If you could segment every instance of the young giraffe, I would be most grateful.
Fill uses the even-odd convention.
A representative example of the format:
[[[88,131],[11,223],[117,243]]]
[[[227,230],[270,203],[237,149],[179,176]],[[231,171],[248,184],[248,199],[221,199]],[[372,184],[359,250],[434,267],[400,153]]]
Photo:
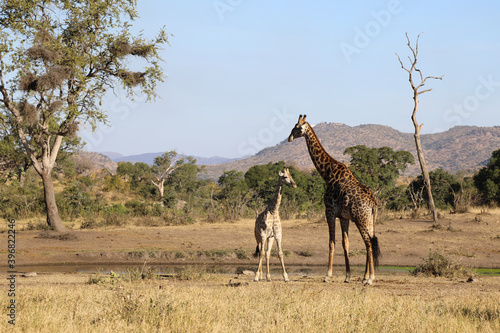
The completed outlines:
[[[300,115],[297,123],[292,130],[288,140],[290,142],[299,137],[305,137],[310,156],[317,170],[327,184],[327,188],[324,197],[327,221],[329,229],[329,253],[328,270],[324,281],[327,282],[331,279],[335,244],[335,219],[339,217],[342,233],[342,238],[346,267],[346,275],[345,282],[349,282],[350,276],[348,229],[350,219],[355,223],[360,232],[366,247],[366,265],[363,283],[371,285],[374,279],[374,267],[378,265],[378,258],[380,254],[377,238],[374,233],[374,225],[377,214],[377,203],[372,191],[359,182],[345,165],[331,157],[325,150],[310,125],[306,121],[306,115]]]
[[[278,247],[278,256],[280,260],[283,271],[283,277],[285,282],[289,281],[285,268],[282,249],[282,229],[279,215],[279,211],[282,195],[282,187],[283,183],[291,185],[295,188],[297,187],[290,173],[288,168],[284,168],[284,172],[279,171],[279,178],[275,196],[262,213],[257,218],[255,222],[255,237],[257,242],[257,246],[255,256],[259,256],[259,262],[258,269],[255,276],[254,281],[258,281],[263,278],[262,263],[265,251],[267,271],[266,277],[267,281],[271,281],[269,264],[273,239],[275,239]]]

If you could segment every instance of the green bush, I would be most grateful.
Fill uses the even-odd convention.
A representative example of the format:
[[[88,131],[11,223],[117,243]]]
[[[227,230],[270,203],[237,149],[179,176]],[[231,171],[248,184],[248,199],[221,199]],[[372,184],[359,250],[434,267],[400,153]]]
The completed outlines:
[[[59,211],[62,217],[72,219],[101,211],[102,205],[100,199],[94,199],[92,195],[88,191],[87,186],[78,182],[74,182],[61,193],[56,196]]]
[[[415,276],[423,275],[426,276],[445,277],[450,278],[468,276],[472,275],[472,270],[464,265],[455,263],[449,258],[439,253],[431,252],[425,260],[413,270],[410,273]]]
[[[128,211],[126,207],[120,204],[114,204],[110,206],[109,206],[104,209],[104,216],[103,225],[106,226],[120,226],[125,224],[126,223]]]
[[[190,216],[188,212],[181,210],[172,209],[167,212],[167,213],[163,215],[164,221],[165,221],[167,225],[183,225],[192,224],[196,222],[194,218]]]
[[[479,170],[477,174],[473,178],[475,185],[482,196],[483,203],[489,204],[494,203],[500,204],[500,149],[493,152],[490,160],[486,166]]]
[[[38,184],[30,179],[27,179],[23,187],[16,179],[9,186],[5,186],[0,193],[0,217],[5,218],[31,218],[46,214],[45,213],[45,206],[43,190]]]

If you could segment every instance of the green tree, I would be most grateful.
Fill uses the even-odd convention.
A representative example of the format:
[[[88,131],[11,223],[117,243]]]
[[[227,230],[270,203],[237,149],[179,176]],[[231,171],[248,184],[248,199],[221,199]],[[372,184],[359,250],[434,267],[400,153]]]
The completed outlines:
[[[478,190],[482,197],[484,203],[494,203],[500,204],[500,149],[493,152],[492,156],[486,166],[480,169],[477,174],[473,178],[474,184]]]
[[[5,129],[0,132],[0,174],[2,178],[2,185],[11,178],[16,177],[22,187],[24,183],[24,175],[32,164],[30,160],[26,155],[16,138],[10,135]]]
[[[165,190],[165,182],[168,180],[172,173],[184,163],[184,159],[182,158],[178,159],[176,151],[169,151],[159,156],[154,159],[154,163],[151,169],[155,179],[151,181],[157,188],[163,201]]]
[[[461,189],[461,185],[457,178],[457,177],[442,169],[437,169],[429,172],[430,183],[432,188],[432,192],[436,208],[447,209],[454,206],[454,193],[458,193]],[[424,186],[424,180],[422,175],[420,175],[408,186],[412,186],[416,192],[421,191]],[[423,198],[427,201],[427,193],[423,190]]]
[[[275,192],[278,180],[278,175],[279,171],[283,171],[284,166],[284,162],[282,161],[275,163],[269,163],[265,165],[255,165],[249,168],[244,175],[245,181],[247,185],[250,189],[254,190],[263,203],[266,203],[274,197]],[[286,190],[284,186],[284,193]]]
[[[290,172],[298,188],[292,188],[285,185],[282,190],[281,217],[285,219],[293,217],[298,213],[305,212],[310,213],[324,208],[323,198],[326,186],[324,181],[315,169],[311,174],[300,171],[290,166]],[[257,194],[252,198],[251,203],[252,208],[259,211],[262,209],[262,205],[268,203],[274,196],[278,180],[278,172],[283,170],[285,164],[282,160],[276,163],[269,163],[266,165],[256,165],[251,167],[245,174],[245,180],[249,188]]]
[[[132,36],[130,32],[131,22],[137,18],[136,1],[115,0],[62,1],[50,0],[4,0],[0,5],[0,101],[2,106],[0,120],[8,126],[10,135],[18,137],[26,154],[43,181],[48,225],[59,232],[65,230],[60,218],[55,198],[54,187],[51,174],[64,138],[76,136],[80,123],[88,123],[94,130],[99,122],[106,122],[106,114],[100,103],[107,90],[123,87],[131,97],[137,92],[133,88],[137,86],[150,100],[156,97],[155,88],[164,75],[160,66],[159,47],[167,42],[167,35],[163,29],[153,40],[147,40],[141,36]],[[141,63],[142,71],[134,72],[128,69],[132,56],[145,60]]]
[[[168,182],[170,186],[172,186],[176,192],[188,195],[196,191],[199,185],[198,174],[204,170],[204,166],[200,166],[196,165],[196,159],[192,157],[188,156],[183,158],[183,162],[179,166],[172,174]]]
[[[394,151],[391,147],[369,148],[363,145],[358,145],[346,149],[343,153],[351,156],[350,169],[355,177],[362,183],[376,191],[384,187],[394,187],[398,178],[400,173],[405,171],[408,164],[415,164],[413,155],[407,151]]]
[[[152,172],[152,168],[147,164],[142,162],[136,162],[134,165],[130,162],[119,162],[117,169],[117,176],[121,176],[126,181],[130,184],[130,189],[134,191],[145,198],[152,198],[156,194],[155,187],[152,183],[154,177]]]
[[[136,162],[134,165],[130,162],[119,162],[117,168],[117,174],[121,176],[126,177],[128,181],[132,183],[132,187],[145,180],[149,179],[152,173],[151,167],[147,164],[142,162]]]
[[[196,159],[189,156],[183,158],[183,163],[172,173],[167,183],[170,188],[176,193],[179,199],[184,200],[187,204],[185,209],[190,209],[194,206],[202,205],[202,202],[210,198],[205,195],[203,198],[204,194],[203,191],[199,191],[201,187],[206,183],[198,179],[198,174],[202,172],[205,167],[196,165]]]
[[[400,200],[400,191],[396,190],[396,182],[400,174],[406,170],[408,164],[414,164],[415,162],[412,154],[407,151],[395,151],[390,147],[368,148],[363,145],[358,145],[346,149],[344,153],[351,156],[351,162],[349,167],[354,176],[362,183],[372,189],[380,201],[385,202],[392,200]],[[401,201],[395,205],[401,206]],[[389,203],[389,206],[395,206]]]
[[[244,174],[241,172],[234,170],[226,171],[218,178],[218,184],[220,188],[220,192],[218,193],[217,198],[222,204],[224,212],[225,218],[235,220],[240,218],[244,213],[244,209],[246,205],[250,200],[252,196],[245,181]]]

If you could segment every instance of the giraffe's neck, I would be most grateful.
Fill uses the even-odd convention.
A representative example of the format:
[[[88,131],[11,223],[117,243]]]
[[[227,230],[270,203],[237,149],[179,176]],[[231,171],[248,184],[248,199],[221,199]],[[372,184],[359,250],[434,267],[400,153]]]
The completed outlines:
[[[350,174],[350,170],[342,163],[336,160],[329,155],[325,150],[321,144],[318,138],[310,125],[307,123],[306,130],[304,136],[305,137],[309,153],[314,165],[321,176],[327,183],[339,181],[342,178],[348,174]]]
[[[278,181],[278,183],[275,195],[273,199],[268,206],[268,211],[272,214],[278,214],[281,202],[282,196],[282,186],[283,182],[281,176]]]

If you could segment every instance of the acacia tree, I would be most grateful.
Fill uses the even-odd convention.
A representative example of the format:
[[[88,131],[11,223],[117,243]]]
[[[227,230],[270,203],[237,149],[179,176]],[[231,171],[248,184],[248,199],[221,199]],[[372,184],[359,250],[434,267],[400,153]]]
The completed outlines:
[[[408,164],[415,164],[414,159],[412,154],[407,151],[394,151],[391,147],[369,148],[364,145],[357,145],[345,149],[344,153],[351,156],[350,166],[349,167],[355,177],[364,184],[371,188],[375,192],[379,192],[384,188],[395,187],[396,181],[400,174],[406,170]]]
[[[407,44],[411,51],[413,57],[409,56],[408,58],[410,62],[410,68],[406,68],[398,55],[396,55],[402,68],[409,74],[409,80],[413,93],[414,106],[411,118],[415,129],[414,136],[418,158],[424,181],[425,187],[427,191],[428,203],[429,209],[432,213],[434,222],[437,222],[438,218],[432,194],[430,180],[420,139],[420,132],[423,124],[418,124],[416,117],[419,104],[418,95],[431,91],[432,88],[420,90],[425,84],[428,79],[442,79],[442,77],[428,76],[424,77],[420,69],[416,67],[417,63],[418,49],[418,41],[421,34],[417,36],[415,47],[412,47],[408,34],[406,34]],[[416,71],[421,82],[417,84],[414,81],[414,75]]]
[[[155,158],[154,163],[152,167],[152,171],[155,178],[156,182],[152,180],[152,183],[159,189],[160,196],[163,201],[164,193],[164,184],[172,173],[184,163],[184,159],[176,159],[177,154],[174,150],[163,154]]]
[[[107,91],[122,87],[127,91],[128,97],[132,97],[139,91],[147,96],[148,101],[156,97],[155,90],[157,84],[163,77],[159,54],[160,46],[168,42],[167,35],[163,29],[150,41],[141,36],[132,36],[130,30],[131,22],[138,18],[135,0],[3,0],[0,5],[0,94],[1,114],[0,119],[9,129],[10,134],[19,138],[25,153],[42,179],[47,209],[47,221],[50,227],[57,231],[65,230],[58,212],[51,174],[64,138],[77,135],[79,125],[86,123],[95,129],[98,123],[106,123],[106,113],[100,103]],[[131,57],[141,58],[141,71],[135,72],[128,69]]]

